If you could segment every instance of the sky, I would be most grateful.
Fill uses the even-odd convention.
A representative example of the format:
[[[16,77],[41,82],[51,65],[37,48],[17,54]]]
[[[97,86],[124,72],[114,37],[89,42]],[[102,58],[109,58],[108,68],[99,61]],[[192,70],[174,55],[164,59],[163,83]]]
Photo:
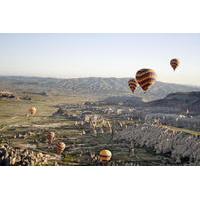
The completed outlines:
[[[34,76],[64,78],[91,77],[135,77],[135,73],[142,68],[151,68],[156,71],[159,81],[192,85],[200,85],[200,34],[150,34],[146,33],[142,34],[91,34],[82,33],[58,34],[17,34],[12,33],[8,34],[0,34],[0,75]],[[171,58],[179,58],[181,62],[180,67],[174,72],[169,63]]]

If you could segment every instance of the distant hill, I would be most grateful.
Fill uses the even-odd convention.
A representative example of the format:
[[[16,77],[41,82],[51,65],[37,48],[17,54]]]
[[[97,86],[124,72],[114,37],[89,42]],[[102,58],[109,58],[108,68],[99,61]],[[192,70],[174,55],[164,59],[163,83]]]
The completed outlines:
[[[200,115],[200,92],[180,92],[176,93],[173,93],[168,95],[164,98],[162,99],[145,102],[139,97],[131,96],[118,96],[108,97],[103,100],[98,102],[107,105],[121,105],[133,107],[140,107],[140,109],[149,113],[183,113],[185,114],[187,110],[191,113],[196,115]]]
[[[192,112],[198,114],[200,114],[200,92],[189,92],[185,93],[173,93],[166,96],[165,98],[146,103],[146,106],[151,107],[162,107],[178,109],[184,111],[188,110],[187,109]]]
[[[93,95],[105,97],[114,96],[125,96],[123,95],[133,96],[129,89],[127,83],[130,78],[98,78],[94,77],[86,78],[61,79],[51,78],[27,77],[25,77],[0,76],[0,90],[4,90],[4,89],[8,90],[12,92],[26,92],[41,93],[57,95]],[[139,87],[135,93],[135,96],[143,98],[143,100],[147,101],[159,99],[163,98],[171,93],[179,92],[183,92],[200,91],[200,87],[189,86],[176,84],[166,83],[160,82],[156,82],[156,84],[150,88],[150,89],[145,95]]]

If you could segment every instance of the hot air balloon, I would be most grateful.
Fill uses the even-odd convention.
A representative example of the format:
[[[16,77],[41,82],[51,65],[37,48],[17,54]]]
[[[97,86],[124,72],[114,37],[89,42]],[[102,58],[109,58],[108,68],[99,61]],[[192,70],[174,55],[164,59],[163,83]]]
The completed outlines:
[[[31,107],[29,110],[29,113],[33,116],[36,114],[37,110],[35,107]]]
[[[178,66],[179,66],[180,62],[177,58],[175,58],[171,60],[170,63],[171,66],[174,70],[175,71]]]
[[[130,79],[128,82],[128,84],[132,92],[134,93],[134,92],[137,87],[137,85],[138,85],[136,80],[134,79]]]
[[[100,162],[106,162],[110,161],[110,160],[112,156],[112,155],[111,151],[107,150],[101,150],[99,156],[99,157]]]
[[[52,144],[55,137],[55,133],[53,132],[49,132],[47,136],[48,142],[50,144]]]
[[[147,91],[151,85],[152,86],[156,81],[156,74],[154,70],[150,69],[143,69],[139,70],[136,74],[136,79],[141,88],[145,91]]]
[[[61,142],[58,142],[56,146],[56,150],[57,154],[61,155],[63,152],[66,146],[65,147],[65,143]]]

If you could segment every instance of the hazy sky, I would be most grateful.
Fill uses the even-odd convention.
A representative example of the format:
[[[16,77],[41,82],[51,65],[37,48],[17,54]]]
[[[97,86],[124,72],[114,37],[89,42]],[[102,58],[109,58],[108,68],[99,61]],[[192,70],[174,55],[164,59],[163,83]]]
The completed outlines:
[[[137,70],[141,68],[151,68],[156,70],[158,76],[158,80],[166,82],[170,82],[187,84],[200,85],[200,34],[0,34],[0,75],[19,75],[53,77],[58,77],[65,78],[98,76],[99,77],[134,77]],[[176,57],[181,59],[181,66],[174,73],[169,64],[170,59]]]

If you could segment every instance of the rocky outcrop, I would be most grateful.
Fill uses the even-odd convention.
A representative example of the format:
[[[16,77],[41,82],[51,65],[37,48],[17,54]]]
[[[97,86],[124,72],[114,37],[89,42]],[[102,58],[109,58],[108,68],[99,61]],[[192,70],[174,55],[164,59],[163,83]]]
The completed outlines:
[[[0,91],[0,98],[15,98],[15,95],[12,93],[8,91]]]
[[[48,165],[48,162],[51,160],[55,159],[55,157],[48,155],[50,154],[45,154],[31,151],[31,150],[26,149],[14,148],[10,146],[6,145],[2,145],[4,146],[0,146],[0,166],[19,166],[44,165]]]
[[[179,132],[170,130],[169,129],[160,127],[157,125],[144,124],[144,125],[135,124],[135,125],[127,128],[127,129],[120,132],[115,136],[115,140],[120,140],[122,139],[128,142],[132,141],[138,146],[147,148],[153,150],[157,154],[163,154],[168,156],[174,159],[175,164],[186,165],[200,165],[200,140],[199,136],[190,135],[183,132]]]

